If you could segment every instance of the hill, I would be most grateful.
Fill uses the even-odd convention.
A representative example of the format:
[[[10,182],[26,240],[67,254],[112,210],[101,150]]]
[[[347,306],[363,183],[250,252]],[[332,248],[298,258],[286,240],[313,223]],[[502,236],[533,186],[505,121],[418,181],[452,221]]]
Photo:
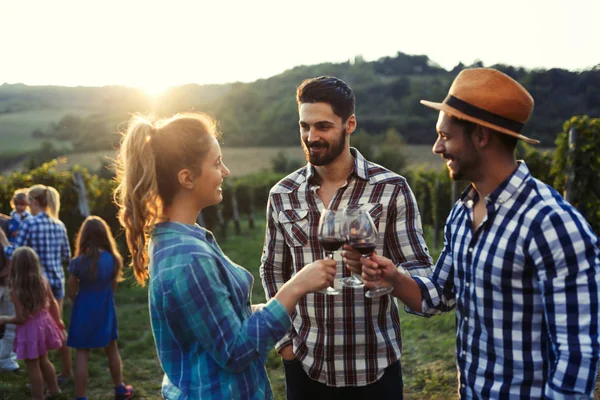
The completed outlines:
[[[470,66],[460,64],[450,71],[441,68],[426,56],[399,53],[394,57],[386,57],[368,63],[359,57],[345,63],[327,63],[297,67],[275,76],[250,83],[233,83],[221,85],[202,85],[190,84],[171,88],[156,99],[139,89],[115,86],[99,87],[84,87],[28,86],[20,84],[5,84],[0,86],[0,139],[3,143],[0,160],[14,159],[43,145],[46,153],[76,153],[111,149],[118,144],[120,131],[133,112],[153,113],[162,116],[184,111],[205,111],[219,120],[225,146],[255,146],[264,147],[298,146],[295,88],[305,78],[322,75],[335,75],[347,81],[356,93],[358,127],[369,135],[380,137],[392,129],[400,133],[408,144],[431,144],[437,114],[419,103],[420,98],[442,101],[453,79],[462,68],[483,66],[480,62]],[[564,121],[575,115],[586,114],[592,116],[600,116],[600,64],[593,69],[582,71],[569,71],[560,69],[530,70],[504,65],[493,66],[516,78],[531,92],[536,102],[534,114],[523,133],[541,140],[544,147],[551,147]]]

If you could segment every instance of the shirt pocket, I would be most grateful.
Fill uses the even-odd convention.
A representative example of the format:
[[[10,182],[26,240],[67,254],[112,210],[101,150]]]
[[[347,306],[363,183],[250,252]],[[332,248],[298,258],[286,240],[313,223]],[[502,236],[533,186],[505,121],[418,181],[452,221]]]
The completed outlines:
[[[362,207],[368,211],[376,227],[379,229],[379,224],[381,217],[383,213],[383,205],[379,203],[364,203],[360,204],[351,204],[346,207]]]
[[[286,244],[291,247],[304,247],[308,242],[308,235],[310,227],[309,216],[308,210],[297,209],[295,210],[283,210],[279,212],[279,219],[285,239]]]

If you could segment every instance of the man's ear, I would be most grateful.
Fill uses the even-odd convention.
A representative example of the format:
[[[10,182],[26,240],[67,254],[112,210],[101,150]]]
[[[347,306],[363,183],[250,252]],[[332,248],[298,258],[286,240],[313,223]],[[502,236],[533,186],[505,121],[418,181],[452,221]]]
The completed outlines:
[[[346,124],[346,134],[348,135],[352,134],[355,130],[357,125],[355,114],[353,114],[347,119]]]
[[[488,128],[481,125],[477,125],[471,136],[474,144],[478,149],[482,149],[489,146],[491,142],[492,131]]]
[[[183,169],[178,172],[177,177],[180,185],[185,188],[188,189],[193,189],[194,185],[194,177],[192,173],[189,169]]]

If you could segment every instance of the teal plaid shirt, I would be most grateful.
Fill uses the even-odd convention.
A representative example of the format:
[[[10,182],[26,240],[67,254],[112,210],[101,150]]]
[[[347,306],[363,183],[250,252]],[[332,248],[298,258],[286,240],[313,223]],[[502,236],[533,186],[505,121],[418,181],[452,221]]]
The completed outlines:
[[[250,296],[253,278],[250,273],[227,258],[217,244],[210,232],[200,227],[170,222],[157,224],[152,235],[150,245],[150,265],[149,302],[152,326],[159,358],[165,374],[162,389],[163,396],[168,399],[272,399],[273,395],[264,364],[269,350],[273,348],[276,341],[282,338],[291,325],[290,318],[280,301],[272,300],[260,311],[252,313]]]

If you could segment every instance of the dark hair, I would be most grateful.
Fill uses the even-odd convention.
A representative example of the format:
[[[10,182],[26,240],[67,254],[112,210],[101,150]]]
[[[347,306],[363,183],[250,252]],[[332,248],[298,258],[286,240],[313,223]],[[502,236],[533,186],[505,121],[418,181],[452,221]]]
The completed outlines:
[[[113,279],[118,282],[122,280],[122,258],[117,248],[116,243],[108,225],[102,218],[95,216],[89,216],[84,220],[76,238],[75,253],[75,257],[84,256],[91,261],[88,274],[91,279],[95,279],[97,272],[97,263],[100,256],[100,251],[104,250],[110,253],[114,259],[114,274]]]
[[[498,138],[500,142],[507,151],[514,152],[517,144],[518,138],[507,134],[502,133],[490,128],[486,128],[494,135]],[[478,124],[470,121],[451,116],[455,124],[461,126],[463,130],[466,135],[471,135],[474,131]]]
[[[334,113],[342,119],[342,123],[345,123],[348,118],[355,113],[355,97],[351,88],[343,81],[335,77],[327,76],[318,77],[304,80],[301,85],[297,88],[296,99],[299,107],[303,103],[313,103],[322,102],[330,104]]]

